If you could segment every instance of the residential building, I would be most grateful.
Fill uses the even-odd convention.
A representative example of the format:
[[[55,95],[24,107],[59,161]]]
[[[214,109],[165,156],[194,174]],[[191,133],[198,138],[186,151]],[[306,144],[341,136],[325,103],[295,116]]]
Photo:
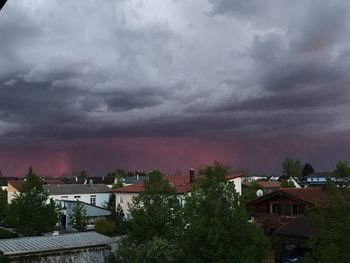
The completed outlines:
[[[274,231],[291,220],[299,216],[305,215],[307,208],[323,206],[325,201],[325,193],[323,189],[318,187],[312,188],[282,188],[277,191],[262,196],[251,201],[246,204],[255,222],[263,228],[267,234]]]
[[[325,185],[325,184],[328,179],[333,180],[335,179],[335,177],[333,174],[334,173],[326,172],[317,173],[316,172],[314,173],[309,174],[304,178],[303,183],[306,187],[310,187],[310,186],[314,187],[317,186],[321,186]]]
[[[109,210],[83,202],[80,202],[81,206],[82,205],[86,212],[86,214],[88,218],[88,222],[87,229],[89,230],[94,229],[94,223],[97,218],[105,217],[103,218],[105,218],[111,214]],[[60,224],[60,226],[67,230],[71,231],[74,230],[72,223],[72,217],[74,209],[77,205],[78,201],[64,200],[60,200],[59,202],[61,205],[63,213]]]

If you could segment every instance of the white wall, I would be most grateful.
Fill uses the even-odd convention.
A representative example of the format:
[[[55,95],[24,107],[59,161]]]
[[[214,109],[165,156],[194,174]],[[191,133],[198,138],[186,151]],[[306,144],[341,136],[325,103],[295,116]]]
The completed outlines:
[[[49,195],[49,199],[51,198],[55,200],[69,200],[73,201],[77,200],[90,204],[90,197],[93,195],[97,196],[96,197],[96,206],[98,206],[103,207],[106,202],[108,202],[110,194],[108,193],[94,193],[90,194],[80,194],[62,195]],[[80,196],[80,198],[76,198],[75,196]],[[62,198],[66,196],[67,198]]]
[[[120,204],[126,217],[131,213],[128,211],[129,205],[130,204],[132,203],[132,199],[135,194],[131,193],[115,193],[116,199],[116,207]]]

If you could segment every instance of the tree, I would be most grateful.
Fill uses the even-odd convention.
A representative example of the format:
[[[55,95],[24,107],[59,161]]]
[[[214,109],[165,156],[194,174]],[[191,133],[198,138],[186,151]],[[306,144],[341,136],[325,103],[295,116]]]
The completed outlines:
[[[198,181],[197,185],[185,199],[184,211],[184,215],[186,226],[181,244],[183,251],[183,262],[264,262],[266,253],[267,245],[265,238],[261,230],[254,224],[248,222],[248,215],[244,205],[240,205],[238,193],[236,193],[234,183],[225,180],[225,176],[227,169],[218,162],[214,162],[212,166],[208,166],[200,172],[204,175],[204,178]]]
[[[181,206],[174,188],[169,183],[161,173],[160,171],[152,171],[149,176],[149,180],[144,182],[144,191],[135,197],[133,198],[133,202],[129,209],[131,217],[127,231],[127,237],[122,242],[122,244],[118,250],[118,257],[123,262],[136,262],[137,255],[135,253],[139,250],[150,245],[155,238],[160,238],[176,244],[178,242],[183,229],[183,220],[181,214]],[[144,262],[152,262],[153,258],[143,258]]]
[[[72,225],[77,231],[81,232],[86,230],[86,226],[88,225],[88,219],[85,207],[84,206],[80,201],[77,201],[77,203],[75,207],[73,208],[73,212],[71,216],[71,221]]]
[[[286,158],[286,159],[283,163],[282,168],[283,166],[282,175],[282,179],[288,179],[291,177],[295,178],[293,179],[297,179],[301,180],[302,179],[302,175],[300,161]]]
[[[303,168],[302,173],[303,178],[304,178],[309,174],[314,173],[314,170],[311,164],[307,163],[306,162]]]
[[[47,232],[51,232],[61,216],[61,208],[51,198],[48,203],[48,194],[43,192],[40,178],[36,175],[31,167],[30,167],[26,177],[26,181],[23,186],[23,191],[13,199],[8,212],[8,222],[17,229],[18,232],[24,235],[39,235]]]
[[[256,198],[257,198],[257,194],[256,194],[258,190],[262,190],[263,192],[263,188],[259,182],[255,180],[253,180],[250,187],[242,192],[242,196],[240,197],[240,201],[242,205],[243,205],[252,200]]]
[[[310,255],[306,257],[305,262],[350,262],[350,255],[348,252],[350,248],[350,178],[350,168],[346,162],[338,162],[334,171],[334,173],[336,180],[327,182],[326,189],[326,201],[325,206],[315,211],[311,215],[311,219],[319,226],[320,234],[313,251]]]
[[[126,171],[122,169],[118,169],[116,170],[112,173],[117,180],[117,181],[114,185],[113,183],[112,189],[114,189],[122,187],[123,185],[124,178],[126,177]]]
[[[7,212],[8,205],[7,204],[7,192],[3,190],[0,187],[0,221],[6,216]]]

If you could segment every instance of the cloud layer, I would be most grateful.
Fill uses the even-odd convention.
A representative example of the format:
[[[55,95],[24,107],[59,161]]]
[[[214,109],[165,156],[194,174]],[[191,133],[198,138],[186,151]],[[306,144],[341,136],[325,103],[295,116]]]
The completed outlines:
[[[344,140],[350,130],[349,113],[350,107],[349,70],[350,62],[349,1],[327,0],[318,1],[302,0],[295,3],[288,1],[200,0],[196,1],[172,0],[128,0],[116,1],[109,0],[43,1],[17,0],[8,2],[0,14],[0,144],[12,147],[35,140],[55,141],[64,140],[92,140],[164,137],[172,138],[191,137],[226,139],[229,143],[232,138],[250,137],[250,147],[254,147],[254,138],[296,138],[316,136],[321,139],[339,133]]]

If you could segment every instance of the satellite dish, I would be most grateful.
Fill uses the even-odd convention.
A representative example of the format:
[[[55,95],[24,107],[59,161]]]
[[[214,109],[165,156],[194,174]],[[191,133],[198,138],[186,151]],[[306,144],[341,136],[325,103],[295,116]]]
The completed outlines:
[[[256,195],[257,197],[261,197],[263,194],[263,192],[260,188],[258,191],[257,189]]]

